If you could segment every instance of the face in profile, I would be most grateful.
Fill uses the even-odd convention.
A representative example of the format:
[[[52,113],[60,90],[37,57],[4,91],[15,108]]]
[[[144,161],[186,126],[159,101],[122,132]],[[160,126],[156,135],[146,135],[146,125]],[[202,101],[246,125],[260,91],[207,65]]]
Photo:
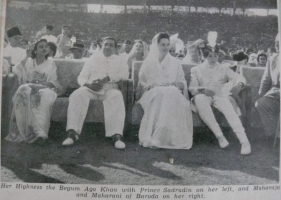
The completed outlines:
[[[206,58],[208,62],[209,65],[213,65],[217,63],[218,61],[218,53],[212,52],[210,52]]]
[[[159,41],[158,46],[158,48],[160,55],[165,56],[169,51],[170,47],[170,43],[169,39],[165,38],[163,38]]]
[[[102,49],[104,56],[108,57],[115,53],[115,41],[111,39],[105,39],[102,44]]]
[[[36,48],[35,51],[37,56],[46,56],[48,53],[48,46],[47,42],[43,41],[42,41],[38,43]]]

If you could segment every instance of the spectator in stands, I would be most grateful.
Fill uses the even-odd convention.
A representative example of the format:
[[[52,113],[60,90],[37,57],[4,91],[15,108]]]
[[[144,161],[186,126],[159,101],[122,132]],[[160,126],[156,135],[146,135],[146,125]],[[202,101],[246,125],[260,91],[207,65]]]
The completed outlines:
[[[232,61],[233,57],[234,53],[235,55],[235,50],[232,48],[228,50],[229,55]]]
[[[69,99],[69,103],[67,119],[67,136],[62,145],[68,146],[73,144],[79,138],[88,109],[90,100],[99,100],[103,101],[105,122],[105,132],[106,137],[112,137],[114,140],[114,145],[116,149],[125,149],[125,144],[122,139],[125,117],[125,109],[123,96],[118,87],[118,83],[123,79],[128,79],[128,68],[123,59],[116,55],[114,55],[117,44],[115,39],[110,37],[105,37],[102,43],[102,50],[98,53],[93,55],[85,64],[78,78],[78,82],[81,87],[72,93]]]
[[[129,54],[131,52],[132,46],[132,42],[130,40],[126,40],[123,45],[124,45],[124,49],[126,54]]]
[[[229,97],[230,93],[233,95],[238,94],[242,88],[246,83],[245,78],[237,73],[233,72],[230,68],[224,66],[218,63],[218,57],[219,49],[218,45],[211,47],[207,45],[203,48],[201,48],[203,55],[205,59],[203,63],[191,69],[191,77],[189,90],[194,97],[193,101],[195,104],[197,111],[201,118],[205,123],[211,130],[215,135],[218,140],[220,148],[226,148],[229,144],[222,132],[214,116],[211,106],[213,106],[223,113],[229,124],[239,140],[241,145],[241,154],[246,155],[251,153],[251,147],[244,129],[240,120],[231,102]],[[224,91],[223,88],[225,84],[230,81],[235,83],[230,91]]]
[[[257,58],[257,64],[258,62],[257,67],[265,67],[267,62],[267,55],[263,53],[262,53],[258,55]]]
[[[69,50],[71,51],[71,54],[68,55],[64,58],[69,59],[82,59],[85,51],[84,43],[82,41],[78,41],[78,39]]]
[[[170,38],[167,33],[159,33],[153,38],[149,53],[142,66],[139,73],[139,81],[138,92],[141,97],[139,101],[144,111],[144,115],[141,122],[139,133],[139,144],[144,147],[155,148],[180,149],[189,149],[192,147],[193,135],[192,112],[191,114],[190,104],[185,95],[187,95],[187,86],[182,67],[180,61],[169,54]]]
[[[29,41],[26,39],[22,39],[21,41],[21,45],[19,46],[23,49],[26,49],[29,44]]]
[[[7,34],[9,42],[9,44],[4,48],[4,52],[3,53],[5,58],[7,57],[10,61],[11,59],[11,65],[13,66],[19,63],[22,59],[26,57],[26,50],[20,48],[21,43],[22,35],[18,27],[14,27],[8,30],[7,29]]]
[[[72,45],[72,36],[70,31],[70,27],[66,25],[65,24],[62,28],[62,34],[60,34],[57,38],[57,39],[56,43],[60,53],[61,58],[65,58],[65,56],[71,53],[69,50]]]
[[[275,49],[272,47],[268,47],[267,52],[268,59],[271,55],[272,56],[275,52],[276,53]]]
[[[129,78],[131,78],[132,72],[132,67],[133,61],[142,61],[146,58],[147,54],[147,44],[140,40],[136,40],[134,44],[132,49],[129,55],[128,61],[127,62],[129,69]]]
[[[256,67],[257,63],[257,54],[255,53],[251,53],[249,56],[248,63],[247,64],[252,67]]]
[[[45,29],[46,31],[46,35],[42,36],[41,39],[45,39],[49,42],[51,42],[55,44],[56,44],[57,40],[57,39],[53,34],[52,36],[53,26],[49,25],[46,25]]]
[[[237,61],[237,67],[235,71],[235,72],[239,73],[241,72],[241,68],[242,66],[246,67],[250,67],[251,66],[247,64],[248,62],[249,57],[243,52],[242,51],[235,53],[233,56],[233,60],[236,61]]]
[[[260,98],[257,101],[255,105],[260,115],[264,128],[264,132],[267,138],[272,136],[276,133],[277,129],[277,125],[280,119],[280,70],[279,43],[279,39],[280,35],[278,33],[275,40],[275,47],[277,53],[270,57],[267,63],[261,82],[259,93]]]
[[[57,47],[54,43],[50,42],[48,42],[48,56],[51,57],[55,57],[57,52]]]
[[[50,121],[52,106],[57,96],[56,90],[59,86],[57,80],[56,67],[53,61],[48,60],[48,46],[46,40],[42,39],[35,43],[34,48],[31,47],[27,49],[27,55],[19,64],[14,67],[13,72],[17,75],[20,86],[17,90],[13,98],[14,109],[11,117],[9,133],[5,139],[12,142],[22,142],[33,143],[36,141],[41,144],[45,140],[48,138],[48,132],[50,125]]]
[[[201,46],[205,44],[204,40],[200,39],[197,40],[193,43],[187,47],[187,53],[184,59],[183,60],[183,64],[186,64],[197,65],[201,63],[201,56],[199,48]]]

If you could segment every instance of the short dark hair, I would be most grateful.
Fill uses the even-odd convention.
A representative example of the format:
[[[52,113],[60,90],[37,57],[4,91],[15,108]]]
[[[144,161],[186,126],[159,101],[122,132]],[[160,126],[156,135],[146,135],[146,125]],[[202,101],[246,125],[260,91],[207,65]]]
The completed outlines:
[[[111,37],[104,37],[103,39],[102,37],[102,42],[101,43],[102,45],[104,41],[108,39],[113,40],[115,45],[115,48],[117,48],[117,42],[115,38]]]
[[[168,33],[162,32],[160,33],[159,34],[157,38],[157,43],[160,43],[161,38],[162,39],[166,39],[170,40],[170,37]]]
[[[47,43],[50,49],[54,52],[53,57],[55,56],[57,51],[57,47],[56,44],[53,43],[53,42],[49,42]]]
[[[41,42],[45,42],[47,45],[48,43],[46,39],[41,39],[39,40],[35,43],[34,48],[31,52],[31,58],[34,59],[36,58],[37,54],[35,53],[37,49],[38,44]],[[48,53],[45,57],[46,60],[48,57]]]
[[[131,45],[133,43],[129,40],[125,40],[124,43],[125,44]]]
[[[262,53],[257,56],[257,60],[258,64],[259,62],[260,57],[264,56],[266,59],[267,61],[267,55]]]

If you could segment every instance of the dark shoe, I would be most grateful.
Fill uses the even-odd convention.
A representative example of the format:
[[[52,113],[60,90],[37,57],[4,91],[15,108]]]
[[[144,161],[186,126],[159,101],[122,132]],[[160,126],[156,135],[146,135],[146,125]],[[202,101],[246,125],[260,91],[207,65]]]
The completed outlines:
[[[118,134],[114,134],[116,135],[113,135],[114,147],[117,149],[125,149],[126,145],[125,144],[122,140],[122,135]]]
[[[45,146],[46,144],[46,139],[41,138],[43,137],[39,137],[31,144],[38,146]]]
[[[79,136],[77,132],[71,129],[72,130],[67,131],[68,135],[66,139],[63,141],[62,145],[65,146],[70,146],[74,144],[79,138]]]

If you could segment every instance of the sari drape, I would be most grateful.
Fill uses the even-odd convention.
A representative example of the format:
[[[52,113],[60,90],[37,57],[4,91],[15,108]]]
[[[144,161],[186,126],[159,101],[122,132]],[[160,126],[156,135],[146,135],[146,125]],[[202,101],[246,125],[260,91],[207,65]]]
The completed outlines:
[[[13,109],[9,129],[9,133],[5,139],[9,141],[16,142],[26,142],[30,143],[34,142],[37,138],[41,137],[45,140],[48,136],[48,133],[50,125],[50,120],[52,108],[53,104],[57,97],[57,93],[59,86],[57,79],[56,67],[53,61],[47,60],[37,66],[36,61],[37,60],[29,58],[24,66],[21,63],[14,67],[13,73],[17,75],[20,86],[17,90],[12,99],[13,103]],[[35,84],[30,82],[38,79],[39,82],[50,82],[54,84],[55,88],[51,89],[41,84]]]

